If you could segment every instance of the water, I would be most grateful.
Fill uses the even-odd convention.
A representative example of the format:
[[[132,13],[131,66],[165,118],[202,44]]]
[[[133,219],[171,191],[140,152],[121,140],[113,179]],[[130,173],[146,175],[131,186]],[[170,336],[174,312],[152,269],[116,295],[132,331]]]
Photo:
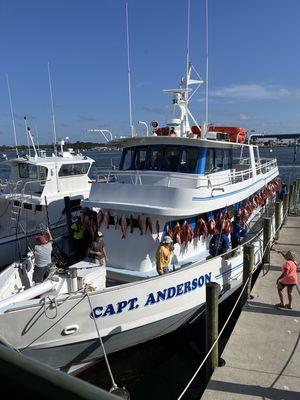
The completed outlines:
[[[112,372],[117,385],[126,387],[130,391],[131,400],[153,400],[153,398],[171,400],[178,398],[204,357],[205,341],[205,320],[201,318],[189,327],[184,327],[172,333],[153,340],[147,343],[132,347],[108,356]],[[261,158],[277,158],[281,178],[288,184],[292,183],[295,179],[300,177],[300,151],[294,156],[294,148],[290,147],[272,148],[260,148]],[[105,363],[102,361],[82,374],[80,378],[107,390],[111,388],[111,381]],[[91,170],[90,176],[94,176],[96,168],[110,168],[112,164],[118,165],[120,157],[120,152],[108,151],[110,152],[86,152],[85,154],[94,159],[95,163]],[[205,388],[205,378],[203,369],[183,399],[195,400],[200,398]],[[238,293],[220,306],[219,323],[221,328],[233,306],[238,295]],[[234,314],[231,322],[225,330],[219,345],[219,352],[221,353],[231,333],[240,311],[239,306]],[[4,164],[0,162],[0,178],[8,176],[9,170]]]

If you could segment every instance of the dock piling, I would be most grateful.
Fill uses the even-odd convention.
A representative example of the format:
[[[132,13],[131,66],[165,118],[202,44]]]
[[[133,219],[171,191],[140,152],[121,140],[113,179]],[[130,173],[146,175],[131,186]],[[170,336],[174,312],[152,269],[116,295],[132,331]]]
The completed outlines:
[[[251,286],[251,278],[254,262],[254,246],[251,244],[245,244],[243,247],[243,288],[248,280],[248,283],[245,288],[242,297],[242,305],[246,303],[250,296]]]
[[[263,261],[262,259],[263,264],[270,263],[270,252],[271,242],[270,244],[271,236],[271,218],[264,218],[263,221]]]
[[[281,215],[281,201],[276,201],[275,206],[275,240],[278,240],[279,238],[279,234],[281,223],[282,216]]]
[[[215,282],[210,282],[206,284],[206,354],[209,352],[213,344],[218,336],[218,309],[219,285]],[[216,343],[207,360],[206,365],[206,378],[208,381],[211,375],[218,365],[218,343]]]
[[[289,204],[288,206],[289,199],[289,193],[285,193],[283,196],[283,219],[282,223],[285,224],[286,222],[288,211]]]

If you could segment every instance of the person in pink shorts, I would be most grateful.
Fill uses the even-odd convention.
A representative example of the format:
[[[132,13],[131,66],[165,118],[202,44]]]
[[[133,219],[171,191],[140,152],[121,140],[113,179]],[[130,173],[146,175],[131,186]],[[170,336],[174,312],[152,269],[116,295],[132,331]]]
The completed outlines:
[[[282,264],[281,268],[282,274],[278,277],[277,282],[277,287],[280,303],[276,304],[275,307],[283,308],[292,309],[293,289],[298,284],[297,277],[297,257],[295,253],[291,251],[283,252],[284,251],[273,249],[284,257],[286,261]],[[288,304],[284,304],[283,288],[287,287]]]

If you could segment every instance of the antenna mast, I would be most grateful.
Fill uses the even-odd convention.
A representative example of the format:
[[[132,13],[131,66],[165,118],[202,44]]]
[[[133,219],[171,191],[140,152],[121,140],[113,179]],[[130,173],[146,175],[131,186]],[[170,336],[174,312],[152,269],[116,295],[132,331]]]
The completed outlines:
[[[205,130],[204,134],[206,135],[206,131],[208,126],[208,79],[209,75],[208,52],[208,0],[206,0],[205,6],[206,30],[206,70],[205,89]]]
[[[31,156],[30,149],[29,134],[27,123],[27,119],[25,115],[24,117],[25,131],[26,131],[27,143],[28,147],[29,157]]]
[[[127,1],[125,5],[126,7],[126,25],[127,45],[127,54],[128,74],[128,81],[129,101],[129,118],[131,134],[132,138],[134,136],[132,120],[132,110],[131,91],[131,78],[130,65],[129,38],[128,19],[128,4]]]
[[[51,104],[52,116],[53,128],[53,132],[54,144],[53,142],[54,148],[54,153],[56,156],[56,143],[57,139],[56,132],[55,118],[53,101],[53,97],[51,80],[50,69],[50,64],[48,61],[48,70],[49,84],[50,92]]]
[[[12,104],[10,88],[8,74],[6,74],[7,83],[9,98],[10,103],[10,107],[12,119],[13,129],[15,145],[17,158],[19,158],[18,148],[17,145],[17,141],[16,130],[14,116]]]
[[[190,36],[190,0],[188,0],[188,11],[187,30],[187,45],[186,64],[186,89],[185,96],[186,102],[185,104],[186,108],[184,126],[184,130],[183,134],[187,132],[188,125],[188,100],[189,84],[191,69],[191,67],[189,59]]]

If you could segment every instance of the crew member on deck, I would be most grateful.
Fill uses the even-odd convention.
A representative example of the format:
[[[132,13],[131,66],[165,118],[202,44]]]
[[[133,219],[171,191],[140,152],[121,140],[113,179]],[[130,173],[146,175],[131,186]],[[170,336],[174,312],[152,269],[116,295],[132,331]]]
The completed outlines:
[[[247,229],[246,227],[241,225],[241,220],[240,216],[236,216],[233,222],[232,226],[233,228],[231,234],[231,239],[232,249],[234,249],[240,245],[241,243],[241,237],[245,237],[247,233]]]
[[[215,257],[219,255],[221,255],[227,252],[230,246],[230,244],[228,236],[225,232],[222,232],[222,224],[217,224],[216,229],[218,233],[215,234],[211,239],[209,245],[209,253],[211,257]]]
[[[42,283],[48,274],[52,261],[52,250],[53,246],[52,245],[53,239],[49,228],[46,229],[46,234],[37,237],[37,243],[34,248],[35,263],[33,275],[33,281],[35,284]]]
[[[173,249],[173,241],[171,237],[169,236],[165,236],[163,241],[159,246],[156,253],[156,266],[158,274],[161,275],[165,274],[169,272],[168,266],[169,266],[171,260],[171,256]]]

